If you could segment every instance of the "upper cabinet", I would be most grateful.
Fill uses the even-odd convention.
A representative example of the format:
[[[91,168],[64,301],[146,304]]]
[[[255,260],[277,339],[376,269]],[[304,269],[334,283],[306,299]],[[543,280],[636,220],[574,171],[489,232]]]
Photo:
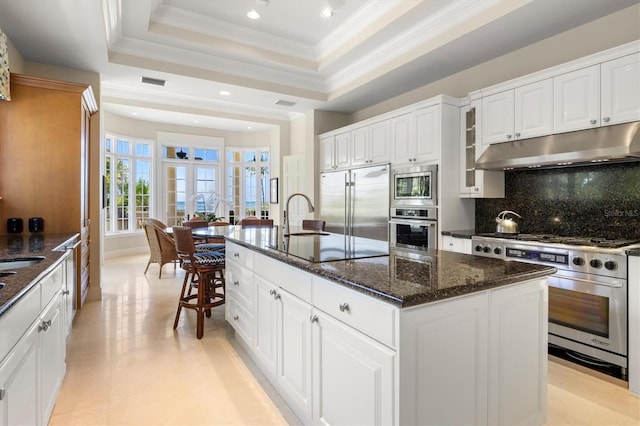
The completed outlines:
[[[553,83],[551,79],[546,79],[534,83],[488,96],[482,98],[482,140],[484,144],[488,144],[528,138],[550,134],[552,130],[552,123],[553,113],[552,105]]]
[[[479,133],[479,154],[490,144],[536,137],[640,120],[640,43],[634,42],[596,54],[471,93],[470,98],[481,99],[481,117]]]
[[[389,120],[385,120],[360,128],[356,129],[351,132],[351,165],[366,165],[376,163],[384,163],[389,161],[390,131],[390,124]]]
[[[554,117],[554,132],[559,133],[640,120],[640,52],[608,61],[554,77],[554,106],[556,111]]]
[[[571,72],[554,77],[554,103],[555,107],[554,122],[554,133],[560,133],[600,126],[600,65],[590,67]]]
[[[348,167],[351,163],[350,152],[350,132],[345,132],[335,135],[320,137],[320,162],[322,170],[331,170]]]
[[[385,163],[389,161],[389,149],[390,145],[389,136],[390,121],[386,120],[369,125],[354,128],[350,130],[344,129],[338,133],[327,134],[320,136],[320,170],[325,171],[377,163]]]
[[[469,105],[465,105],[460,108],[460,138],[461,142],[460,157],[460,198],[504,198],[504,171],[492,171],[476,170],[475,163],[480,154],[479,130],[481,126],[477,125],[481,120],[480,116],[479,101],[474,101]]]
[[[600,71],[601,75],[601,120],[603,125],[610,125],[640,120],[640,53],[637,53],[602,63]]]

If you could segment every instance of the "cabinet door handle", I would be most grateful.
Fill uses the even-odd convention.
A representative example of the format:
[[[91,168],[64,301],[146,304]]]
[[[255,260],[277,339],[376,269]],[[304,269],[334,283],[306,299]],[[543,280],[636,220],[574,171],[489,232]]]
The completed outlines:
[[[610,118],[608,117],[603,117],[602,121],[605,122],[609,122],[610,120]]]
[[[518,132],[514,135],[517,137],[520,137],[521,135],[522,134]]]
[[[506,137],[506,139],[511,139],[512,137],[512,135],[511,134],[507,134]]]
[[[237,315],[236,314],[233,318],[233,320],[238,321],[239,320],[239,316]]]
[[[234,280],[233,285],[239,287],[239,281],[235,281]]]
[[[271,289],[269,292],[269,293],[271,296],[275,296],[276,292],[275,289]]]
[[[234,253],[233,256],[237,258],[239,258],[239,253]]]
[[[70,293],[70,291],[68,290],[63,290],[62,293],[62,295],[69,295]]]
[[[597,120],[590,120],[590,124],[595,125],[597,122]]]
[[[350,308],[348,302],[347,304],[346,302],[339,305],[339,308],[341,312],[349,311]]]
[[[313,315],[311,316],[310,317],[310,322],[313,323],[317,323],[319,320],[317,315]]]
[[[281,299],[281,295],[279,293],[275,292],[274,298],[275,300],[279,300]]]

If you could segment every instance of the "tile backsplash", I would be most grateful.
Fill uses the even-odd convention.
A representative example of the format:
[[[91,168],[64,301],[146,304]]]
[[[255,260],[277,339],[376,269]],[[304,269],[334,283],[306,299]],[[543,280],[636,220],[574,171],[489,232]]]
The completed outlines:
[[[476,199],[475,233],[495,232],[496,228],[495,218],[502,210],[512,210],[521,215],[521,219],[516,218],[521,233],[544,233],[575,236],[594,236],[612,238],[640,238],[640,162],[599,165],[542,170],[512,171],[505,172],[505,199]]]

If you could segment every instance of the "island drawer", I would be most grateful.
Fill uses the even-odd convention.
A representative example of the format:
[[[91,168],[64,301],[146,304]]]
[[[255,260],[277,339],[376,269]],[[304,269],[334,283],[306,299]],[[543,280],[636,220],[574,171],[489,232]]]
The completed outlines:
[[[313,277],[312,300],[314,306],[367,335],[390,347],[396,347],[396,332],[398,317],[398,308],[333,282],[321,278]]]
[[[253,269],[254,261],[254,255],[253,251],[233,243],[227,242],[226,245],[226,255],[225,257],[227,261],[231,261],[241,266],[249,269]]]
[[[240,268],[235,266],[227,269],[226,274],[225,283],[226,291],[233,291],[242,302],[245,307],[248,308],[253,304],[254,296],[253,274],[249,271],[243,268]]]
[[[311,302],[311,276],[307,273],[297,268],[285,264],[277,260],[261,255],[255,257],[255,273],[261,276],[285,290],[307,302]]]
[[[253,327],[254,322],[253,315],[239,303],[237,299],[231,297],[226,300],[226,319],[233,327],[236,333],[236,337],[240,336],[247,345],[252,346],[253,342],[254,326]]]
[[[56,268],[40,281],[41,289],[41,309],[44,309],[54,296],[62,287],[65,278],[63,268],[63,264],[59,264]]]

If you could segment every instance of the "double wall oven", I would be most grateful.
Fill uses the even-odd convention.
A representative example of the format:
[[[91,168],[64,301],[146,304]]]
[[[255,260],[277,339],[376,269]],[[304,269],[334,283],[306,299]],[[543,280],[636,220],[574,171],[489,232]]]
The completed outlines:
[[[490,257],[554,266],[558,271],[549,277],[549,337],[550,351],[560,351],[564,355],[579,362],[623,379],[627,377],[627,291],[628,279],[626,249],[636,246],[637,241],[563,237],[548,235],[522,234],[508,238],[490,235],[473,237],[474,254]]]
[[[426,166],[415,166],[403,168],[397,168],[392,171],[392,189],[390,207],[390,227],[389,240],[391,245],[411,248],[428,249],[437,249],[437,165],[428,165]]]

